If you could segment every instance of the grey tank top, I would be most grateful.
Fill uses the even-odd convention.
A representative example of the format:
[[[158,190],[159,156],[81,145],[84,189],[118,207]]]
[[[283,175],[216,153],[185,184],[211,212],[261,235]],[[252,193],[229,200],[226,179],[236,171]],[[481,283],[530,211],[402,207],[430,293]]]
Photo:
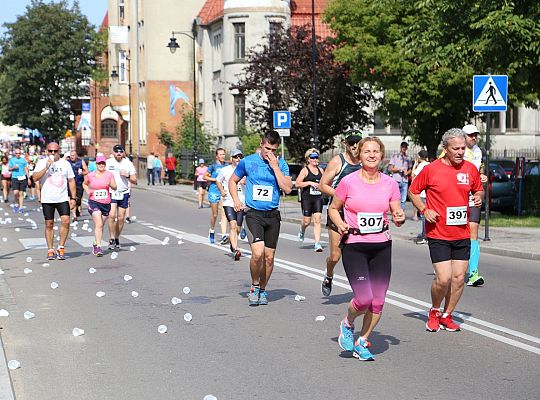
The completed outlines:
[[[355,165],[353,164],[348,163],[342,153],[340,154],[339,154],[342,163],[341,168],[339,172],[334,178],[332,182],[332,188],[336,189],[338,185],[341,180],[346,176],[353,172],[357,171],[361,169],[361,164],[359,163]]]

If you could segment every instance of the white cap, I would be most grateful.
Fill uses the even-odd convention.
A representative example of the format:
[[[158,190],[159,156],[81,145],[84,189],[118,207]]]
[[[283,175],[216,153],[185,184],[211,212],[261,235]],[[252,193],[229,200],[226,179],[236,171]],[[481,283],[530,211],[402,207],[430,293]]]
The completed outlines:
[[[478,134],[480,133],[478,129],[475,125],[469,124],[467,125],[466,125],[461,129],[468,135],[476,133]]]

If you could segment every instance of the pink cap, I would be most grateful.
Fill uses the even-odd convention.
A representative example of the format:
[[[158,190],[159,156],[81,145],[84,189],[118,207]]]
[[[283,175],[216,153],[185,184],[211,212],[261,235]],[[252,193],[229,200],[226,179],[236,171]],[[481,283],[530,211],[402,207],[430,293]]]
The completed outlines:
[[[106,163],[106,157],[102,155],[96,158],[96,163]]]

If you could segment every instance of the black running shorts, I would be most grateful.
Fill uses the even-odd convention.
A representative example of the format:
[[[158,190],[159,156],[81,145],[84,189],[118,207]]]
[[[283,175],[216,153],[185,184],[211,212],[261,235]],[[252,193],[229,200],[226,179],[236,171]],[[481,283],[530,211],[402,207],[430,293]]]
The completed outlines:
[[[310,217],[316,213],[322,213],[323,206],[323,202],[322,195],[316,196],[309,195],[302,198],[301,203],[302,213],[304,217]]]
[[[245,213],[244,210],[242,210],[238,212],[234,210],[234,207],[228,206],[223,206],[224,211],[227,219],[229,222],[234,221],[236,221],[238,226],[242,225]]]
[[[248,239],[250,244],[262,241],[264,241],[265,247],[276,249],[280,230],[280,223],[281,219],[279,210],[276,209],[267,211],[261,211],[252,209],[248,209],[245,217],[247,228]]]
[[[472,222],[479,223],[481,219],[481,209],[482,208],[478,207],[471,206],[470,209],[469,221]]]
[[[45,221],[46,220],[54,220],[55,209],[56,211],[57,209],[60,216],[70,216],[70,208],[69,201],[58,203],[42,203],[42,208]]]
[[[427,239],[432,263],[437,263],[452,260],[469,260],[470,256],[470,239],[456,240],[450,240],[434,239],[428,237]]]

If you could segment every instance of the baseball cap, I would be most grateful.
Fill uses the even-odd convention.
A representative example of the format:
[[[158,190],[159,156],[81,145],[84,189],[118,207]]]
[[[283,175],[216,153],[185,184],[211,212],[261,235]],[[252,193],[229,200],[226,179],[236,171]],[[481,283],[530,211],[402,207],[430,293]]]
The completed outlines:
[[[106,161],[106,157],[102,155],[101,156],[97,156],[96,159],[96,163],[105,163]]]
[[[198,160],[199,165],[200,164],[204,164],[205,162],[205,160],[201,158]]]
[[[400,147],[406,147],[408,148],[409,146],[407,142],[403,141],[402,143],[401,141]]]
[[[122,152],[124,151],[123,147],[119,144],[118,144],[113,147],[113,152]]]
[[[461,129],[468,135],[475,134],[479,134],[479,130],[478,129],[475,125],[469,124],[467,125],[466,125]]]
[[[346,137],[345,140],[346,143],[351,146],[357,143],[361,140],[362,140],[362,136],[357,134],[353,134]]]
[[[242,155],[243,154],[241,150],[237,149],[233,149],[231,152],[231,157],[234,157],[238,155]]]

